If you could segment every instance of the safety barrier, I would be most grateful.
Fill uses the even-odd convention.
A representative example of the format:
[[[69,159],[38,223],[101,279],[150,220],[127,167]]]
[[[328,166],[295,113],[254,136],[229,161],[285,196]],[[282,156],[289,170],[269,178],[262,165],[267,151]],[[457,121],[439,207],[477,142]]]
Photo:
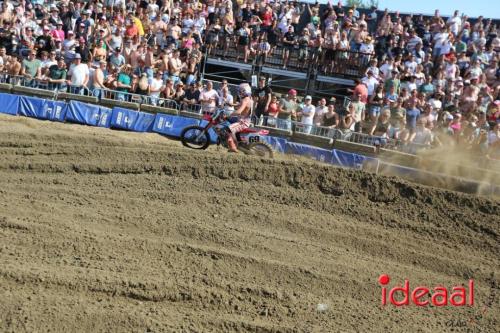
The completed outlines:
[[[91,96],[94,94],[92,92],[88,87],[68,84],[65,82],[62,83],[50,82],[48,78],[45,77],[35,78],[27,76],[16,75],[12,75],[4,73],[0,73],[0,83],[5,83],[10,84],[14,87],[23,87],[55,92],[65,92],[78,95]]]
[[[109,128],[112,112],[112,110],[108,108],[91,104],[84,103],[77,101],[70,101],[67,105],[65,120],[69,122],[87,125],[94,126]]]
[[[181,111],[195,115],[199,115],[210,114],[214,113],[217,109],[217,107],[208,106],[200,104],[195,104],[181,103],[180,107],[180,111]]]
[[[101,92],[101,99],[106,99],[118,101],[123,102],[142,103],[143,100],[146,96],[133,93],[130,93],[124,89],[125,90],[120,90],[102,89]]]
[[[142,96],[141,103],[141,105],[145,104],[155,106],[161,107],[169,109],[173,109],[177,110],[179,109],[179,105],[175,100],[167,99],[156,96]]]
[[[309,135],[322,137],[336,139],[343,139],[343,134],[341,130],[334,128],[327,127],[314,125],[309,125],[298,122],[292,122],[293,124],[294,131],[298,133],[308,134]]]
[[[382,136],[375,136],[357,132],[347,131],[343,137],[344,140],[357,143],[368,145],[372,145],[379,146],[386,148],[393,148],[397,147],[397,140],[389,138]]]

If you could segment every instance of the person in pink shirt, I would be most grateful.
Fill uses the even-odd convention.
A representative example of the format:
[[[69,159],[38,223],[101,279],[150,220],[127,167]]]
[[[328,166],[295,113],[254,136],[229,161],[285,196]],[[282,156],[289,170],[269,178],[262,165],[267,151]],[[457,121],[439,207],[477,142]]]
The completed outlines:
[[[461,122],[462,118],[461,114],[457,113],[453,115],[453,119],[450,125],[450,127],[453,131],[455,136],[458,138],[462,128],[462,124]]]
[[[366,104],[368,101],[368,91],[367,86],[363,83],[362,83],[360,79],[356,79],[354,80],[355,84],[354,90],[349,90],[353,93],[353,97],[357,95],[359,95],[360,99],[360,101]]]
[[[62,21],[58,21],[56,25],[56,28],[51,31],[51,35],[54,39],[55,40],[60,40],[61,42],[64,41],[65,37],[65,34],[63,30],[63,25]]]

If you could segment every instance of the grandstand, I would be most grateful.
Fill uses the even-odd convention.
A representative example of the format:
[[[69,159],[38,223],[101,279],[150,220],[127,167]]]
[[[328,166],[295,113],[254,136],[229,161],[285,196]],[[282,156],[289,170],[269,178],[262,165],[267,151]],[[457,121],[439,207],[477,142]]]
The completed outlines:
[[[204,110],[224,105],[226,99],[236,104],[235,84],[252,81],[257,91],[257,78],[264,77],[271,91],[265,98],[269,100],[255,121],[256,125],[271,127],[276,133],[289,136],[293,133],[304,136],[309,143],[323,139],[353,143],[343,148],[368,154],[388,150],[414,155],[418,151],[451,146],[482,154],[479,167],[495,165],[499,155],[500,82],[498,21],[485,18],[469,18],[456,12],[452,17],[415,15],[368,9],[345,8],[340,5],[274,2],[264,5],[252,2],[215,1],[191,3],[116,2],[96,5],[58,1],[45,5],[12,6],[7,0],[0,41],[1,79],[8,91],[12,85],[30,88],[46,97],[78,95],[80,100],[111,106],[117,102],[124,107],[153,111],[160,107],[195,116]],[[213,80],[219,99],[210,105],[204,105],[205,80]],[[279,112],[291,88],[299,92],[294,96],[292,117],[280,116]],[[301,114],[305,95],[312,95],[315,116],[306,117]],[[273,94],[277,97],[271,114],[268,109]],[[333,104],[333,109],[328,116],[328,104]]]

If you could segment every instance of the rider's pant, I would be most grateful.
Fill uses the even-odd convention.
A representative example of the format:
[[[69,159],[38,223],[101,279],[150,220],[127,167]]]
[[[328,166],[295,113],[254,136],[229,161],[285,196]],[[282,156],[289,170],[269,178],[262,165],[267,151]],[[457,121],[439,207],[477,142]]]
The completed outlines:
[[[234,119],[230,118],[229,121],[230,122],[229,129],[231,134],[236,141],[236,134],[249,127],[250,127],[251,123],[251,119],[249,118],[240,118]]]

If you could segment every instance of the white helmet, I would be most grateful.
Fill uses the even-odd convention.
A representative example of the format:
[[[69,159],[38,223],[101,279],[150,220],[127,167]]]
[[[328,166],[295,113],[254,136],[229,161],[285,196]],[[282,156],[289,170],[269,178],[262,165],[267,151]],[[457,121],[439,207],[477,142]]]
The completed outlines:
[[[251,86],[247,83],[243,83],[239,85],[239,92],[240,96],[247,97],[252,95],[252,90]]]

